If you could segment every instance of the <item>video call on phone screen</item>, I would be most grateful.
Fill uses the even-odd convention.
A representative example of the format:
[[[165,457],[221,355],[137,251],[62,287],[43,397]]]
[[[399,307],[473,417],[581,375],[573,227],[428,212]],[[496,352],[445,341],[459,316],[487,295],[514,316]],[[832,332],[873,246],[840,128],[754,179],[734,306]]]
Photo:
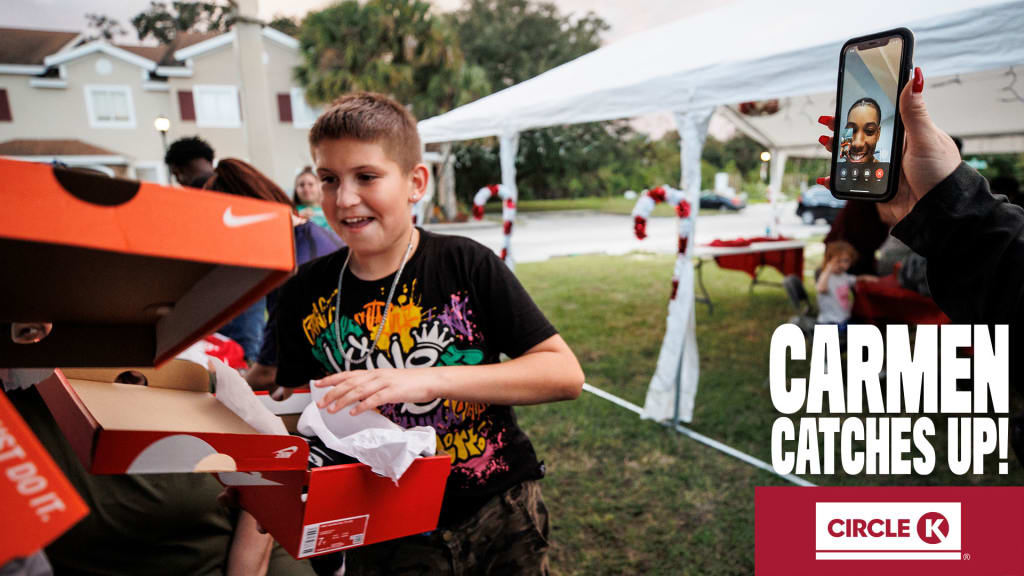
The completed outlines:
[[[901,37],[893,37],[884,45],[862,49],[855,46],[848,48],[846,53],[841,101],[841,115],[837,120],[838,136],[836,142],[839,150],[834,185],[838,191],[883,195],[887,189],[892,148],[901,56],[903,49]]]

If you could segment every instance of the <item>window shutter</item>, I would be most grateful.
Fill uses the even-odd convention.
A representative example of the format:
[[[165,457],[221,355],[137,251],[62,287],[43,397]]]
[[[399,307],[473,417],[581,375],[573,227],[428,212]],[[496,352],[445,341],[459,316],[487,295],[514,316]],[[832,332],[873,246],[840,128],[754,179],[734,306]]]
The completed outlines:
[[[178,90],[178,99],[181,119],[182,121],[195,122],[196,120],[195,106],[192,91],[188,90]]]
[[[288,93],[277,93],[277,101],[279,116],[279,121],[282,123],[292,123],[293,119],[291,103],[291,95]]]
[[[12,114],[8,98],[8,94],[6,89],[0,89],[0,122],[9,122],[13,121]]]

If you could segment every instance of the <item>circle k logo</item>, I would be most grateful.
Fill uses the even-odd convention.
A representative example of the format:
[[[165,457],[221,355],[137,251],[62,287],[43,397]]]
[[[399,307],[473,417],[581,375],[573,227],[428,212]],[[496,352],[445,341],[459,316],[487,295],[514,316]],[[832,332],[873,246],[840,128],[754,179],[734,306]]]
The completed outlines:
[[[949,522],[940,512],[928,512],[920,517],[916,527],[919,538],[924,542],[930,544],[937,544],[943,541],[948,536],[949,530]]]

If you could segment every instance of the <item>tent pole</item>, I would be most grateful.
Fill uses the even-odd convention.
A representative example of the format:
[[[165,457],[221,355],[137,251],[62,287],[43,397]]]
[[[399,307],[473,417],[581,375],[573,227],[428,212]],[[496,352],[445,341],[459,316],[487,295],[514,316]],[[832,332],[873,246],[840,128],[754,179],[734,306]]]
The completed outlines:
[[[780,218],[781,205],[779,201],[782,197],[782,185],[785,168],[789,153],[778,148],[774,148],[770,150],[771,157],[770,164],[770,172],[768,194],[772,210],[772,222],[770,228],[770,236],[774,238],[779,236]]]
[[[510,193],[510,199],[518,205],[518,191],[516,183],[516,169],[515,162],[518,150],[519,132],[502,133],[499,139],[499,156],[501,172],[501,183]],[[511,248],[511,231],[505,237],[506,263],[514,272],[514,254]]]

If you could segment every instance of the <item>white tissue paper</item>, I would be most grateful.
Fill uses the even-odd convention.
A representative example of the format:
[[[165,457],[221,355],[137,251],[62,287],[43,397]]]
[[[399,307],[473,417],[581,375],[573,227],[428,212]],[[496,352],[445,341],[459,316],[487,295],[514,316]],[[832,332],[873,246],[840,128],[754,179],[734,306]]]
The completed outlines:
[[[231,368],[218,359],[210,358],[209,362],[216,375],[216,398],[238,416],[262,434],[287,435],[289,434],[281,418],[275,415],[259,401],[248,384],[237,371]]]
[[[317,404],[330,388],[317,388],[310,382],[312,401],[304,410],[297,425],[298,432],[307,436],[316,435],[328,448],[347,455],[371,467],[373,473],[390,478],[397,485],[398,481],[415,459],[420,456],[434,456],[436,447],[436,434],[432,428],[420,426],[405,430],[376,411],[368,411],[355,416],[348,415],[354,404],[334,413],[318,408]]]

